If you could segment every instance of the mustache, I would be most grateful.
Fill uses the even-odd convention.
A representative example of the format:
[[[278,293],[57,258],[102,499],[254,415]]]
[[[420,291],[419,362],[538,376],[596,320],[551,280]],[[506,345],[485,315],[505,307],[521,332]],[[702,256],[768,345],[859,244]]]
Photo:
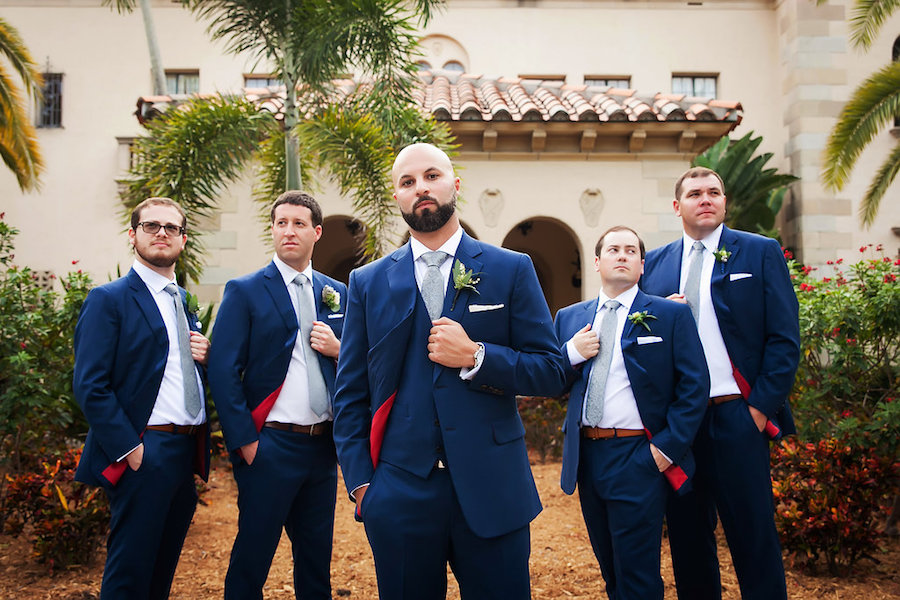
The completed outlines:
[[[438,206],[438,203],[436,199],[432,197],[426,195],[421,197],[415,202],[413,206],[413,211],[420,207],[424,202],[430,202]]]

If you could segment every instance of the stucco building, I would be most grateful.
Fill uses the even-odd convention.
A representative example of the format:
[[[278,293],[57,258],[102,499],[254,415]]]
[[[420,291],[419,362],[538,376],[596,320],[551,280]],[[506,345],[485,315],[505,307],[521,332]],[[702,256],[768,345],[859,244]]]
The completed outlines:
[[[823,189],[819,179],[822,147],[843,104],[858,83],[892,58],[900,26],[900,15],[891,19],[869,53],[859,54],[847,43],[847,0],[831,0],[820,7],[807,0],[741,1],[451,0],[423,32],[422,83],[418,98],[424,110],[449,123],[458,141],[464,224],[479,239],[530,252],[553,310],[596,293],[600,282],[591,268],[595,241],[604,228],[621,222],[639,230],[651,248],[678,237],[681,225],[672,212],[673,182],[694,156],[727,132],[736,137],[752,131],[765,138],[761,150],[775,153],[770,165],[799,176],[781,214],[784,241],[807,263],[820,263],[834,256],[852,257],[863,244],[883,244],[888,255],[897,253],[900,218],[897,183],[889,191],[873,228],[862,231],[856,215],[858,203],[876,169],[897,140],[884,131],[864,154],[847,188],[836,195]],[[94,0],[0,0],[0,14],[19,31],[54,87],[53,105],[34,115],[46,125],[38,130],[47,166],[40,193],[21,194],[10,173],[0,170],[0,209],[8,222],[22,231],[17,240],[16,260],[40,271],[65,273],[75,259],[100,282],[130,264],[116,182],[128,166],[130,140],[143,132],[134,115],[137,100],[152,106],[149,61],[141,14],[118,15]],[[163,63],[172,93],[232,91],[268,83],[266,69],[251,58],[226,55],[188,11],[170,0],[154,0],[152,7]],[[204,300],[218,300],[226,280],[260,267],[272,255],[250,199],[251,176],[223,191],[219,216],[205,226],[210,257],[200,286],[193,286]],[[317,268],[343,277],[355,261],[351,200],[327,187],[316,194],[326,214],[325,234],[312,259]]]

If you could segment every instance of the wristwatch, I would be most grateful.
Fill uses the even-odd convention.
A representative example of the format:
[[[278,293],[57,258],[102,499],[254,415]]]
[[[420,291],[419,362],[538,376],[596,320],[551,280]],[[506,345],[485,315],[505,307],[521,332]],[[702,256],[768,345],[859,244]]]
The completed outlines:
[[[480,367],[483,361],[485,353],[485,347],[483,343],[477,342],[478,347],[474,353],[474,357],[475,363],[472,369],[476,369]]]

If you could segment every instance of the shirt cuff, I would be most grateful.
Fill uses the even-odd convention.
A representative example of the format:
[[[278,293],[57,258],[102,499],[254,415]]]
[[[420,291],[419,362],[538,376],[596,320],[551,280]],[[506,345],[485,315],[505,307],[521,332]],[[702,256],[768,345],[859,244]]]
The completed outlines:
[[[462,380],[471,381],[478,373],[483,363],[485,354],[484,345],[479,342],[479,346],[481,346],[483,351],[480,353],[475,365],[470,368],[461,366],[459,375]]]
[[[566,344],[566,349],[568,357],[570,364],[574,367],[578,365],[587,361],[588,359],[581,355],[575,347],[573,342],[570,339]]]
[[[117,459],[116,463],[117,462],[120,462],[137,449],[141,444],[138,444],[138,446],[136,446]]]
[[[369,483],[365,483],[358,486],[353,489],[349,494],[351,498],[355,501],[357,500],[356,496],[356,492],[361,489],[363,488],[367,488],[370,484]]]

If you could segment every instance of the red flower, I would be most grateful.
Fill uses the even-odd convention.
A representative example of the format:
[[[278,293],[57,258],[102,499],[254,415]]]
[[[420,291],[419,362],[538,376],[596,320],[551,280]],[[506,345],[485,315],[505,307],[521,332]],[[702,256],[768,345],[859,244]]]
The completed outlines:
[[[789,260],[792,259],[793,259],[793,255],[791,251],[790,251],[785,248],[783,248],[782,247],[785,258]]]
[[[20,346],[23,351],[26,347],[26,342],[22,341],[24,342],[20,342]]]
[[[827,283],[831,281],[831,278],[826,277],[821,280],[825,283]]]
[[[884,275],[884,283],[892,283],[896,281],[896,275],[892,273],[889,273]]]
[[[880,251],[879,252],[883,251],[883,245],[879,243],[876,247],[876,251]]]
[[[861,246],[858,251],[862,253],[866,251],[867,247],[868,246]]]
[[[71,263],[73,265],[74,265],[78,264],[79,260],[77,258],[76,260],[72,260]]]
[[[839,258],[836,260],[836,264],[840,264],[842,263],[844,259],[843,258]]]
[[[833,265],[834,263],[834,261],[833,260],[830,260],[826,261],[826,264],[829,265]]]
[[[857,340],[854,338],[847,338],[846,341],[847,345],[850,346],[856,346],[857,344]]]
[[[844,409],[846,410],[842,411],[841,415],[843,418],[847,418],[851,416],[852,412],[848,409]]]
[[[801,269],[805,276],[806,275],[815,270],[818,270],[814,267],[806,265],[805,265]]]
[[[815,286],[804,283],[800,283],[800,290],[803,291],[808,291],[810,292],[815,290]]]

